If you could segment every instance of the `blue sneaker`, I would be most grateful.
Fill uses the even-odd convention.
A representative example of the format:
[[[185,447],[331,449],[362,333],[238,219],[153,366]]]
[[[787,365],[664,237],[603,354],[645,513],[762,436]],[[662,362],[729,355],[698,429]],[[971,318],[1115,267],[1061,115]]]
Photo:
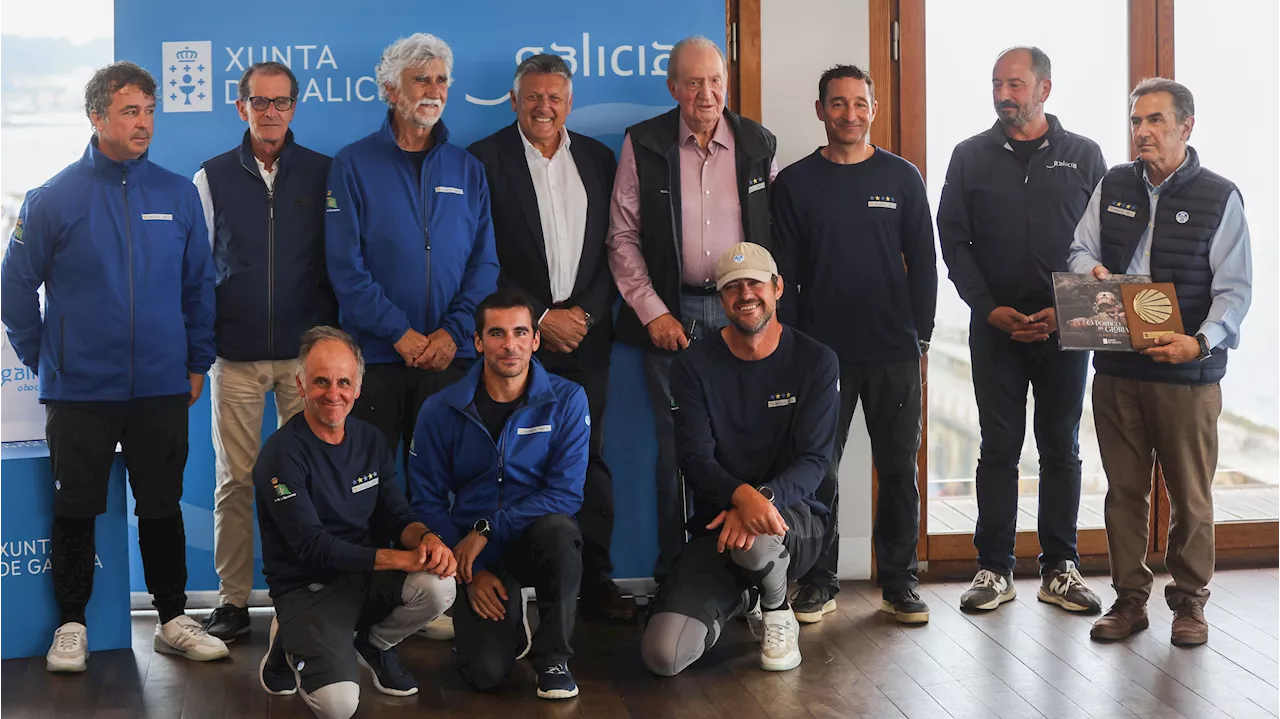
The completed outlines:
[[[579,694],[579,690],[568,669],[567,664],[560,664],[539,671],[537,678],[537,696],[544,699],[566,699],[575,697]]]
[[[414,678],[400,662],[395,649],[379,650],[370,643],[367,630],[355,634],[354,643],[358,656],[358,662],[372,673],[375,687],[381,693],[393,696],[408,696],[416,694],[419,688]]]

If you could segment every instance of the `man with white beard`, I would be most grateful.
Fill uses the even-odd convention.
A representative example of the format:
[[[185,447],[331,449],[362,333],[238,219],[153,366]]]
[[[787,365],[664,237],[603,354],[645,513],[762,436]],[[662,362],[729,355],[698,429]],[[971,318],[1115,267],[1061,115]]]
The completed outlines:
[[[427,397],[461,378],[474,359],[472,315],[478,303],[496,289],[498,270],[485,172],[479,160],[448,140],[450,134],[441,120],[451,80],[453,56],[448,44],[431,34],[417,33],[387,46],[376,69],[380,97],[390,106],[380,129],[338,151],[332,164],[326,201],[326,258],[329,275],[340,305],[342,327],[357,341],[368,364],[361,395],[354,404],[353,416],[372,424],[383,433],[393,454],[402,441],[406,458],[418,410]]]

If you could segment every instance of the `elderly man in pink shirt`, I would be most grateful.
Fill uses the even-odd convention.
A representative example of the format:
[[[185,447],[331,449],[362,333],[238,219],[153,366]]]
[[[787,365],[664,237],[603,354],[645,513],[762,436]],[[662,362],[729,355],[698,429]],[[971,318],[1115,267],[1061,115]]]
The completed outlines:
[[[644,349],[646,381],[654,411],[658,443],[657,469],[659,555],[653,574],[660,582],[669,572],[684,541],[685,500],[678,489],[669,386],[670,367],[675,353],[727,324],[714,285],[717,259],[725,249],[744,241],[770,248],[769,189],[778,170],[775,160],[776,138],[759,124],[724,108],[728,81],[723,52],[706,37],[691,37],[676,43],[669,57],[667,86],[679,107],[628,128],[622,148],[612,201],[608,243],[610,267],[625,302],[616,330],[619,340]]]

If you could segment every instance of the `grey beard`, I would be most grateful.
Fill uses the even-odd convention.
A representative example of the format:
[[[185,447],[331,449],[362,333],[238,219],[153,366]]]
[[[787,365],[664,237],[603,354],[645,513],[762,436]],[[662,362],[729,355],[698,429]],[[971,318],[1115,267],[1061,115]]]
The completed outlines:
[[[746,336],[753,336],[762,332],[768,325],[774,314],[773,312],[767,312],[756,326],[745,325],[735,320],[730,321],[740,333]]]

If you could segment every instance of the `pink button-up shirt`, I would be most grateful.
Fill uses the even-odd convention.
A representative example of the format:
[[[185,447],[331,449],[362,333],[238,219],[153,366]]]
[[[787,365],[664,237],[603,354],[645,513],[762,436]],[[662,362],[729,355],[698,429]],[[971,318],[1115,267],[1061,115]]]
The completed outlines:
[[[744,240],[736,172],[735,139],[727,122],[719,121],[706,149],[701,147],[684,119],[679,119],[679,141],[683,284],[700,285],[714,282],[716,262],[723,251]],[[654,290],[640,245],[640,192],[633,145],[628,134],[622,147],[610,213],[611,224],[608,239],[610,268],[621,293],[644,325],[670,311]],[[770,171],[771,181],[778,171],[775,160]]]

